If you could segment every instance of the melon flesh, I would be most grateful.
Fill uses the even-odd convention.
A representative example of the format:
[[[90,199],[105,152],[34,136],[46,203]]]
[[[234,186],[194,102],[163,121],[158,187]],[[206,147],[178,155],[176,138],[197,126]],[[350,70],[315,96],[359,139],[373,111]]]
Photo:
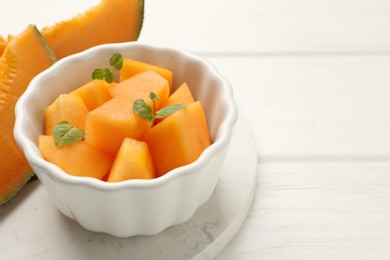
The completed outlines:
[[[55,58],[44,39],[35,26],[31,25],[19,35],[12,38],[8,43],[0,59],[0,157],[0,205],[10,198],[26,183],[33,173],[22,152],[18,147],[13,136],[13,130],[15,119],[14,111],[16,102],[22,93],[24,92],[32,78],[55,62]]]
[[[149,93],[154,92],[159,98],[156,102],[156,109],[158,110],[161,106],[162,103],[166,102],[169,96],[169,85],[167,80],[157,73],[151,70],[139,73],[119,83],[114,86],[109,90],[110,94],[114,97],[124,96],[126,95],[137,96],[137,98],[143,99],[146,103],[149,99]]]
[[[2,54],[5,48],[6,44],[6,43],[5,39],[0,36],[0,56]]]
[[[58,59],[60,59],[71,54],[76,53],[100,44],[132,41],[137,40],[141,30],[143,21],[144,4],[143,0],[102,0],[99,4],[83,13],[76,16],[69,20],[64,21],[53,26],[43,28],[42,33],[56,55]]]
[[[173,76],[172,72],[164,68],[150,64],[141,62],[139,61],[126,58],[124,58],[121,70],[120,71],[120,81],[126,80],[127,79],[139,73],[146,71],[151,70],[157,73],[168,81],[169,87],[171,92]]]
[[[62,121],[66,121],[71,124],[71,125],[84,130],[85,126],[86,117],[89,112],[83,101],[79,96],[67,94],[62,94],[45,110],[45,134],[51,135],[53,129],[58,123]]]
[[[109,182],[117,182],[132,179],[151,179],[155,177],[152,159],[148,147],[144,142],[129,138],[125,138],[117,155],[107,180]]]
[[[128,137],[138,139],[146,130],[150,128],[151,123],[147,122],[139,117],[133,114],[132,109],[132,105],[137,97],[131,96],[126,96],[122,97],[117,97],[108,101],[101,106],[89,112],[86,119],[85,132],[85,139],[87,143],[93,146],[106,151],[114,155],[118,152],[124,138]]]
[[[172,105],[178,104],[187,105],[195,101],[189,88],[187,84],[183,82],[183,84],[179,86],[179,88],[174,91],[165,102],[162,103],[161,108]],[[165,117],[163,118],[156,118],[155,120],[155,124],[159,123],[165,119]]]
[[[183,84],[179,86],[179,88],[174,91],[169,97],[166,102],[163,103],[163,107],[176,104],[180,104],[187,105],[195,101],[189,88],[187,84],[185,83],[183,83]]]
[[[39,149],[44,159],[56,165],[69,174],[76,176],[91,177],[101,179],[108,172],[112,165],[114,159],[110,154],[90,146],[83,141],[64,146],[57,147],[54,143],[53,135],[41,135],[39,138]]]
[[[116,83],[108,83],[104,80],[97,80],[97,79],[91,81],[71,92],[70,94],[73,95],[79,96],[83,101],[88,110],[90,111],[96,108],[112,98],[111,93],[110,95],[109,89]]]
[[[195,101],[182,109],[169,116],[164,120],[147,131],[141,139],[146,142],[152,156],[155,172],[158,178],[173,169],[193,162],[198,158],[205,148],[207,148],[211,143],[208,127],[203,108],[200,101]]]
[[[136,75],[111,87],[109,90],[113,98],[95,109],[89,112],[87,116],[85,130],[85,139],[88,144],[104,150],[112,154],[116,154],[120,147],[124,138],[128,137],[138,139],[143,135],[143,133],[151,127],[151,123],[144,120],[133,113],[132,108],[133,104],[136,99],[142,99],[152,107],[154,106],[149,98],[149,92],[155,92],[160,97],[159,102],[162,102],[168,98],[169,88],[167,81],[158,74],[152,71],[148,71]],[[156,105],[157,109],[160,107]]]

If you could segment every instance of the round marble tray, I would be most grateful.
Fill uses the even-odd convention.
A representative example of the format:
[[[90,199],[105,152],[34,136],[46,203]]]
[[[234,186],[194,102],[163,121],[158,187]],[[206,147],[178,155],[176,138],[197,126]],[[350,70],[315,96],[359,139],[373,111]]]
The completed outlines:
[[[51,202],[49,196],[39,181],[34,181],[29,184],[11,201],[0,207],[0,251],[3,259],[37,259],[41,260],[52,259],[88,259],[167,259],[172,260],[197,259],[211,259],[217,255],[235,235],[244,220],[251,206],[255,191],[257,168],[257,152],[253,135],[246,119],[240,115],[233,133],[232,144],[227,156],[220,179],[212,196],[204,205],[199,208],[191,219],[182,224],[171,227],[156,235],[150,236],[136,236],[128,238],[119,238],[104,234],[87,231],[75,222],[61,214]]]

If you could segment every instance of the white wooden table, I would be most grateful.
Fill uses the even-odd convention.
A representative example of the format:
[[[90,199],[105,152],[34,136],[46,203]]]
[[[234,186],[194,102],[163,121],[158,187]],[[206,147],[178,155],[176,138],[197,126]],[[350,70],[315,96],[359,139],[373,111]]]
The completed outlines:
[[[256,0],[180,0],[161,1],[146,0],[144,26],[139,41],[185,49],[209,59],[233,85],[236,100],[242,112],[249,121],[256,140],[259,162],[256,194],[251,210],[238,233],[216,258],[217,260],[270,259],[390,259],[390,1],[384,0],[278,0],[274,1]],[[0,12],[0,31],[2,35],[19,31],[28,23],[48,25],[98,2],[98,0],[72,1],[44,1],[15,0],[2,6]]]

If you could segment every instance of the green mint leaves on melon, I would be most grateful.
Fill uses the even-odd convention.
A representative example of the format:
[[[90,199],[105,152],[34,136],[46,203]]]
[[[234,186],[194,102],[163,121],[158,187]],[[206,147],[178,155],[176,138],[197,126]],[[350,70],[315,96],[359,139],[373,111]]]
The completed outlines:
[[[155,118],[152,111],[151,107],[142,99],[137,99],[133,104],[132,108],[133,112],[139,116],[144,120],[148,122],[154,122]]]
[[[107,68],[96,68],[92,73],[92,79],[104,80],[108,83],[112,83],[114,79],[114,73],[111,69]],[[115,69],[119,71],[122,67],[123,62],[123,58],[122,54],[118,53],[114,53],[111,57],[109,61],[110,65]]]
[[[110,69],[106,68],[96,68],[92,73],[92,79],[95,79],[104,80],[108,83],[112,83],[114,78],[113,72]]]
[[[63,121],[56,124],[56,125],[53,129],[53,134],[54,142],[56,146],[64,146],[79,142],[83,140],[85,134],[83,130],[73,126],[68,122],[67,121]]]
[[[110,59],[110,65],[116,69],[116,70],[120,70],[122,67],[123,62],[123,58],[122,54],[118,53],[114,53]]]
[[[176,104],[167,106],[159,110],[154,114],[153,115],[153,111],[155,111],[155,102],[160,98],[153,92],[149,93],[149,98],[152,100],[154,109],[152,111],[152,109],[149,104],[148,104],[142,99],[137,99],[133,104],[132,109],[135,114],[139,116],[144,120],[148,122],[154,122],[156,118],[161,118],[166,117],[170,115],[183,108],[185,106],[182,104]]]

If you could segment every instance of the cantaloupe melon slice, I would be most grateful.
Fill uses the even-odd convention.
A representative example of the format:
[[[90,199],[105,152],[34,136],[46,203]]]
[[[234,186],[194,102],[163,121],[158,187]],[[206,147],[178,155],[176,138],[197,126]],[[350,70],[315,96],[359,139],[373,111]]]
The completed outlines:
[[[89,111],[93,110],[107,101],[112,98],[111,94],[109,93],[109,89],[114,85],[117,83],[108,83],[104,80],[97,80],[97,79],[91,81],[71,92],[70,93],[71,95],[75,95],[80,97],[84,102],[85,105]]]
[[[139,98],[144,99],[145,103],[149,98],[149,93],[154,92],[159,98],[156,102],[156,110],[160,109],[162,103],[166,102],[169,96],[169,85],[167,80],[154,71],[150,70],[149,71],[141,72],[119,83],[114,86],[109,90],[110,94],[114,97],[128,95],[136,96]]]
[[[173,76],[172,72],[165,68],[146,63],[141,62],[139,61],[126,58],[123,59],[122,67],[119,74],[120,78],[119,80],[122,81],[128,79],[128,78],[137,74],[145,71],[152,70],[159,74],[161,76],[165,78],[168,82],[171,91],[172,85]]]
[[[0,205],[14,195],[27,181],[32,175],[32,171],[23,154],[19,149],[13,137],[13,130],[15,119],[14,109],[18,97],[24,92],[32,78],[55,62],[55,58],[44,39],[35,26],[31,25],[19,35],[12,38],[8,43],[0,59],[0,159]]]
[[[162,108],[168,106],[178,104],[187,105],[195,101],[189,88],[187,84],[183,82],[183,84],[179,86],[179,88],[174,91],[165,102],[164,101],[161,105]],[[156,125],[166,118],[158,118],[154,120]]]
[[[116,156],[114,163],[108,177],[107,182],[117,182],[132,179],[151,179],[155,177],[152,159],[148,147],[144,142],[129,138],[125,138],[123,141],[120,149]]]
[[[137,39],[141,30],[143,21],[144,5],[144,0],[102,0],[98,5],[80,14],[69,20],[57,24],[51,27],[46,27],[42,29],[42,33],[56,55],[58,59],[60,59],[71,54],[76,53],[99,44],[132,41]]]
[[[184,83],[178,87],[169,97],[166,102],[165,101],[162,105],[163,107],[176,104],[181,104],[186,105],[191,103],[195,101],[189,88],[187,84],[188,83]]]
[[[173,169],[190,163],[196,160],[205,148],[209,146],[211,142],[207,123],[203,108],[199,100],[188,105],[171,115],[161,122],[148,130],[141,139],[146,142],[151,153],[156,176],[161,176]]]
[[[118,152],[124,138],[128,137],[138,139],[145,131],[151,127],[151,123],[144,120],[132,113],[132,105],[137,98],[138,97],[125,96],[123,97],[118,97],[111,99],[99,107],[89,112],[86,119],[85,134],[85,139],[87,143],[93,146],[106,151],[114,155]]]
[[[94,178],[101,179],[108,172],[112,165],[114,158],[110,154],[90,146],[83,141],[64,146],[57,147],[54,143],[53,135],[41,135],[39,138],[39,149],[44,159],[56,165],[69,174],[76,176],[92,177]]]
[[[51,135],[52,131],[56,124],[62,121],[66,121],[71,124],[71,125],[84,130],[85,128],[85,123],[88,112],[89,112],[83,101],[79,96],[75,95],[66,94],[62,94],[50,105],[49,105],[45,111],[45,135]]]
[[[149,93],[153,92],[160,96],[160,102],[168,98],[169,87],[166,80],[156,73],[152,71],[148,71],[136,75],[111,87],[109,91],[114,98],[111,99],[102,105],[91,111],[87,115],[85,131],[85,139],[87,143],[98,148],[110,152],[112,155],[117,153],[125,137],[137,139],[141,137],[145,131],[151,127],[151,123],[144,120],[133,113],[132,108],[134,102],[138,99],[142,99],[152,107],[152,103],[149,97]]]
[[[2,54],[5,48],[6,44],[6,43],[5,39],[0,36],[0,56]]]

